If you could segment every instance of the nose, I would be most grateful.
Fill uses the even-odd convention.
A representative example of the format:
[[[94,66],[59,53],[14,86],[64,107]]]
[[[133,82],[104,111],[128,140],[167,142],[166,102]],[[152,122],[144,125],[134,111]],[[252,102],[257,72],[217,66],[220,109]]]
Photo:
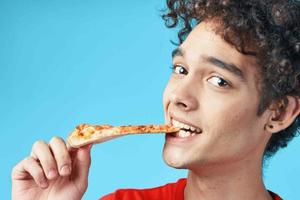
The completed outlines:
[[[193,86],[193,83],[187,83],[180,82],[176,87],[171,93],[170,96],[170,100],[173,105],[179,109],[183,111],[189,111],[196,110],[198,107],[198,101],[196,97],[196,87]]]

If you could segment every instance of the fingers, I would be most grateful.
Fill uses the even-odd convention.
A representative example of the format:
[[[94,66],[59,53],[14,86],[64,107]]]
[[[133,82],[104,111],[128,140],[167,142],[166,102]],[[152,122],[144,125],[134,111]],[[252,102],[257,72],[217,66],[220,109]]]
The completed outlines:
[[[70,155],[64,140],[58,137],[53,137],[55,138],[52,138],[49,144],[50,147],[52,151],[54,158],[54,159],[56,162],[56,166],[60,175],[63,176],[68,176],[71,172],[72,168],[71,170],[72,163]]]
[[[50,179],[50,180],[55,178],[58,174],[57,170],[57,166],[56,162],[48,145],[43,141],[38,141],[36,142],[35,142],[32,148],[32,151],[31,156],[37,159],[40,163],[47,178]]]
[[[42,188],[47,188],[48,186],[47,178],[46,178],[43,170],[40,164],[32,157],[27,157],[18,164],[17,164],[13,170],[12,175],[12,179],[15,180],[20,180],[25,179],[29,177],[32,177],[36,183],[38,185]]]
[[[40,161],[42,167],[45,173],[47,178],[51,180],[52,179],[56,178],[58,174],[62,176],[66,176],[70,175],[71,171],[71,158],[69,152],[65,143],[61,138],[57,137],[53,137],[50,141],[48,146],[44,141],[37,141],[33,146],[31,155]]]
[[[90,151],[92,145],[88,145],[79,149],[69,149],[63,139],[55,137],[50,140],[49,145],[43,141],[39,141],[35,142],[32,148],[31,156],[25,159],[18,164],[14,169],[12,173],[12,178],[15,180],[25,180],[34,179],[37,185],[43,188],[47,188],[49,184],[48,180],[52,180],[60,177],[61,176],[67,176],[71,175],[72,180],[86,187],[91,160]]]
[[[73,166],[77,173],[76,176],[76,181],[84,183],[87,183],[89,170],[91,163],[91,156],[90,151],[92,147],[91,143],[90,145],[89,145],[82,147],[76,151],[74,157],[75,157],[74,166]]]

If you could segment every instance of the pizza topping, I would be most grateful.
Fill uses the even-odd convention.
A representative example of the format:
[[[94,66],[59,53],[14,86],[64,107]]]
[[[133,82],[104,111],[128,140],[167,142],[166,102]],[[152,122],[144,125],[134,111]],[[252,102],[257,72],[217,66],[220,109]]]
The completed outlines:
[[[142,125],[134,126],[136,125],[121,126],[101,125],[97,125],[79,124],[75,129],[70,135],[68,139],[69,144],[73,147],[80,147],[92,143],[98,143],[106,141],[123,135],[133,134],[154,133],[172,133],[177,132],[181,129],[175,127],[171,125]]]

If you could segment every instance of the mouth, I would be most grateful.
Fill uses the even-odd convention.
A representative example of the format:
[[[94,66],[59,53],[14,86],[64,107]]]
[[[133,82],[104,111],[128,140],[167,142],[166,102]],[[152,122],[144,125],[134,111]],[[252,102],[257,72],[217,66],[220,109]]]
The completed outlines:
[[[170,121],[173,126],[177,128],[179,128],[181,129],[177,132],[170,134],[169,135],[173,137],[181,138],[185,138],[192,137],[194,136],[202,133],[202,130],[199,128],[190,124],[190,123],[179,121],[172,118]]]

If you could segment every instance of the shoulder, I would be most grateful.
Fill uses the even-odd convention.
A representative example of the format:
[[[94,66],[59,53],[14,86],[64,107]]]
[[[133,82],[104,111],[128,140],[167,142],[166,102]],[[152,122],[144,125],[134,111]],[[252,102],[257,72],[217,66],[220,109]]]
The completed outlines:
[[[102,200],[140,200],[145,199],[149,200],[168,199],[183,199],[183,194],[184,188],[186,184],[186,179],[179,179],[177,182],[173,183],[168,183],[162,186],[154,187],[155,188],[137,189],[121,189],[117,190],[113,193],[107,195],[99,199]]]

